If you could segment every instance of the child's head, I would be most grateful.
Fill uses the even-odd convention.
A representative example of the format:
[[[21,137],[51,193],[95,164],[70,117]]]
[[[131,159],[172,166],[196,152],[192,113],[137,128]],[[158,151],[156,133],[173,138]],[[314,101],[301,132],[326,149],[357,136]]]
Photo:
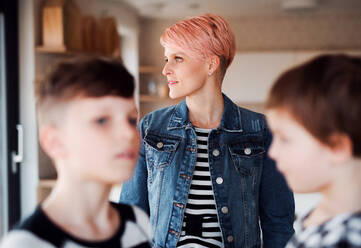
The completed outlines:
[[[309,192],[318,191],[334,177],[339,167],[351,159],[361,159],[361,59],[342,55],[324,55],[316,58],[304,64],[291,69],[282,74],[275,83],[272,88],[266,103],[267,117],[274,136],[269,155],[276,160],[279,170],[283,172],[294,191],[299,192]]]
[[[37,85],[36,90],[37,109],[39,129],[39,139],[44,151],[54,160],[59,176],[65,171],[71,171],[71,175],[86,180],[96,180],[108,183],[116,183],[127,179],[131,176],[137,157],[139,145],[139,137],[137,129],[137,111],[133,96],[134,90],[134,79],[119,61],[99,58],[83,58],[58,64],[44,81]]]
[[[186,54],[194,59],[203,60],[208,59],[212,56],[217,56],[220,61],[220,72],[223,79],[226,70],[233,60],[235,53],[235,37],[228,23],[220,16],[213,14],[205,14],[203,15],[180,21],[165,30],[160,39],[161,45],[164,47],[173,47],[181,50]]]

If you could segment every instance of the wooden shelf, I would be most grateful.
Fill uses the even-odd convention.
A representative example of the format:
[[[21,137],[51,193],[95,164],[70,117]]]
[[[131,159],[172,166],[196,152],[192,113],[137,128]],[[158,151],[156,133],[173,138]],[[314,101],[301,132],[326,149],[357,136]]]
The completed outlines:
[[[34,49],[38,52],[49,53],[62,53],[67,52],[67,50],[65,46],[57,47],[50,47],[42,46],[38,46]]]
[[[56,183],[56,179],[40,179],[38,185],[38,187],[45,188],[50,188],[54,187],[55,183]]]
[[[38,203],[40,203],[51,193],[52,189],[55,185],[56,183],[56,179],[40,179],[38,184],[37,191],[37,199]]]
[[[37,46],[35,49],[36,52],[40,54],[57,55],[76,56],[82,55],[87,56],[100,56],[114,58],[116,59],[117,57],[115,56],[111,56],[99,53],[94,52],[78,51],[74,51],[68,50],[64,47],[53,47]],[[121,59],[119,56],[118,58]]]
[[[139,73],[158,73],[160,74],[162,72],[162,68],[157,66],[140,66],[139,69]]]
[[[35,49],[35,50],[37,53],[52,54],[60,54],[73,55],[77,53],[77,52],[70,51],[65,48],[67,47],[53,47],[37,46]]]
[[[148,95],[140,95],[139,98],[140,102],[150,102],[167,101],[172,101],[174,100],[168,97],[164,97]]]

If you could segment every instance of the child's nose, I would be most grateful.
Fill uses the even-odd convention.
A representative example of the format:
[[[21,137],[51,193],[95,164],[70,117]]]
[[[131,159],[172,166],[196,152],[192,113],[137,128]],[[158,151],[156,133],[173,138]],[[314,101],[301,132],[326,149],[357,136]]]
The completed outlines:
[[[275,145],[273,140],[272,142],[269,149],[268,153],[269,157],[275,160],[276,158],[276,150]]]
[[[127,127],[121,128],[119,138],[125,140],[133,140],[138,139],[139,133],[138,135],[138,130],[133,126],[129,124],[125,126]]]

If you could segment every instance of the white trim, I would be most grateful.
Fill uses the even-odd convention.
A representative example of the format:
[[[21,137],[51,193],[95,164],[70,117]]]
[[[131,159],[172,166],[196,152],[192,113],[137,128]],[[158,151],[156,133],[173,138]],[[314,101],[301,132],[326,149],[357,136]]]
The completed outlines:
[[[4,235],[8,230],[8,179],[7,175],[8,161],[7,156],[8,152],[7,141],[7,111],[6,104],[7,100],[6,87],[6,81],[5,58],[5,45],[4,18],[3,14],[0,14],[0,139],[1,143],[0,148],[0,196],[0,237]]]

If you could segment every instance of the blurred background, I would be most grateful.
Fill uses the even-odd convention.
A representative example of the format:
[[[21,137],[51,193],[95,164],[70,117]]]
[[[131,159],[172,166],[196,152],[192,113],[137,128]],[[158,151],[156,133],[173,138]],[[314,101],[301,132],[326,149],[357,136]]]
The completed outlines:
[[[181,19],[208,12],[220,14],[229,22],[236,36],[237,51],[234,61],[228,70],[223,85],[224,92],[238,104],[256,111],[263,112],[263,104],[272,83],[283,70],[307,60],[321,53],[346,53],[361,56],[361,0],[184,0],[180,1],[168,0],[13,0],[0,2],[0,166],[0,237],[31,212],[49,193],[56,179],[56,174],[51,162],[38,145],[33,90],[35,81],[42,79],[51,66],[58,61],[80,55],[95,54],[119,58],[136,78],[137,86],[136,97],[141,116],[155,109],[179,102],[183,99],[172,100],[168,98],[168,88],[166,80],[161,74],[163,62],[163,50],[159,42],[159,37],[168,26]],[[321,197],[317,194],[296,194],[296,215],[300,216],[309,210]],[[110,200],[116,200],[119,194],[119,186],[115,186],[110,196]]]

